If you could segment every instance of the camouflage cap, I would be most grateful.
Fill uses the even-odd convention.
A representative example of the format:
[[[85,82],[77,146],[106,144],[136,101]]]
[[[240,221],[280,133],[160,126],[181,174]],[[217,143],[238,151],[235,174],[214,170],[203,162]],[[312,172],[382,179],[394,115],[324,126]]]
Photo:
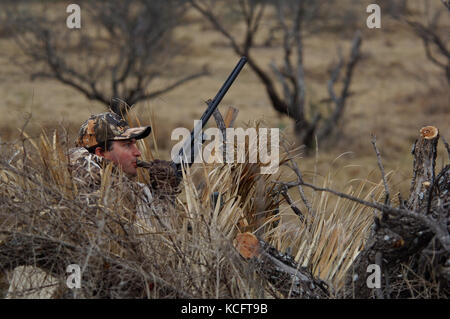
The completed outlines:
[[[151,131],[151,127],[149,126],[130,128],[127,122],[120,116],[111,112],[107,112],[93,115],[87,120],[81,126],[76,144],[77,147],[82,147],[89,148],[101,145],[110,140],[117,140],[140,139],[147,137]]]

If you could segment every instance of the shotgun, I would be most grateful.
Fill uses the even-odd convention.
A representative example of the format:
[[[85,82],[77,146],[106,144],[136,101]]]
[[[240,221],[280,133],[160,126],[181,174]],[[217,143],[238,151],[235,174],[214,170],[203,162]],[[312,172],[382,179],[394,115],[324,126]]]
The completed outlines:
[[[178,176],[181,176],[181,160],[184,160],[186,163],[187,158],[185,158],[186,150],[190,150],[190,161],[187,161],[190,167],[194,161],[195,152],[191,151],[194,147],[194,143],[201,133],[204,127],[233,83],[246,63],[247,59],[244,55],[239,61],[218,92],[213,100],[209,103],[207,108],[201,117],[200,120],[201,127],[195,127],[191,132],[191,138],[185,142],[184,146],[180,149],[177,161],[171,163],[175,170]],[[139,167],[150,167],[151,165],[146,162],[138,160],[136,165]],[[203,143],[203,138],[201,140]]]

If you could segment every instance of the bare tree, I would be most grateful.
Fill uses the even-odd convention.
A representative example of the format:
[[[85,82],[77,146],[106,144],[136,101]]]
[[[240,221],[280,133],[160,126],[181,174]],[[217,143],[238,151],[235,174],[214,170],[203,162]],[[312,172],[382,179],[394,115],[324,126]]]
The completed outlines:
[[[306,110],[306,82],[304,64],[304,36],[320,29],[323,20],[318,18],[329,8],[329,2],[308,0],[300,1],[283,0],[277,1],[237,0],[226,3],[226,7],[231,10],[233,17],[243,21],[245,28],[244,37],[241,41],[238,34],[233,34],[220,17],[218,7],[223,3],[219,1],[190,0],[191,5],[207,19],[227,40],[236,54],[247,56],[249,65],[259,78],[265,87],[268,96],[274,109],[280,113],[288,116],[294,120],[294,129],[300,143],[312,146],[316,133],[319,139],[323,139],[329,136],[343,114],[355,66],[360,56],[361,37],[358,32],[355,36],[350,54],[345,64],[343,57],[339,56],[339,63],[334,69],[328,84],[328,89],[334,108],[328,116],[321,121],[323,115],[318,112],[307,117]],[[271,63],[270,67],[272,72],[264,69],[253,54],[252,49],[256,46],[255,39],[261,29],[261,21],[269,9],[273,7],[275,14],[272,20],[276,24],[269,30],[281,30],[283,57],[281,61]],[[334,90],[334,86],[338,80],[341,72],[344,67],[343,88],[338,95]],[[280,83],[282,88],[282,93],[276,88]],[[265,26],[270,22],[264,21]]]
[[[386,13],[393,17],[398,17],[407,13],[409,9],[408,6],[408,1],[406,0],[378,0],[377,3],[381,6],[383,14],[384,13]]]
[[[449,48],[450,38],[448,28],[440,26],[440,23],[442,16],[449,16],[449,11],[442,7],[433,10],[430,5],[429,1],[423,1],[426,18],[425,17],[425,22],[418,19],[414,19],[410,16],[400,17],[400,20],[410,27],[411,30],[422,40],[426,55],[429,61],[430,61],[435,65],[443,69],[448,83],[450,86],[450,46]],[[448,1],[442,1],[445,6],[450,10],[450,6]]]
[[[88,98],[108,104],[112,96],[119,96],[130,105],[140,101],[153,98],[207,73],[206,68],[186,76],[181,76],[165,86],[158,85],[158,89],[148,90],[153,81],[175,71],[174,58],[183,52],[185,45],[174,37],[173,31],[182,21],[185,11],[185,4],[179,0],[134,0],[130,1],[110,0],[96,1],[88,0],[80,2],[82,22],[81,29],[71,29],[66,26],[66,19],[69,15],[64,4],[56,3],[39,3],[28,1],[21,1],[8,5],[4,3],[4,21],[26,58],[18,57],[14,61],[23,66],[33,79],[42,78],[55,79],[78,90]]]

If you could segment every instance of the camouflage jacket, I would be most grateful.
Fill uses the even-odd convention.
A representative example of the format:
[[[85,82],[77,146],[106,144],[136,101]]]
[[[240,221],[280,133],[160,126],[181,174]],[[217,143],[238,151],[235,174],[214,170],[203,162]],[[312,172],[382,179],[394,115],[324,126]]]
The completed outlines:
[[[148,220],[156,213],[161,214],[167,211],[170,205],[174,204],[176,195],[180,192],[178,185],[180,182],[169,162],[158,160],[153,161],[143,168],[143,178],[149,182],[143,183],[136,181],[134,177],[130,177],[121,171],[110,161],[102,157],[90,153],[83,147],[69,149],[69,165],[73,180],[82,193],[80,196],[86,196],[87,202],[91,203],[96,201],[100,198],[108,197],[110,201],[114,201],[129,208],[134,211],[137,217],[143,219],[149,224]]]
[[[138,217],[145,218],[152,211],[154,199],[153,195],[149,187],[142,183],[137,182],[122,172],[111,162],[102,157],[89,153],[84,147],[79,147],[70,149],[68,154],[69,158],[69,167],[74,183],[78,187],[79,196],[85,197],[88,205],[93,205],[101,198],[108,198],[110,202],[118,201],[129,209],[134,211]]]

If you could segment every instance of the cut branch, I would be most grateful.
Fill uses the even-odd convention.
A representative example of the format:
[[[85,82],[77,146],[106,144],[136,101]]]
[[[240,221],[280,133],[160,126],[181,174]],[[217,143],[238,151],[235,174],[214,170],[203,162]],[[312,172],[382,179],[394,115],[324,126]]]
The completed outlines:
[[[243,258],[247,259],[250,265],[262,276],[275,286],[285,297],[304,298],[312,299],[321,298],[325,298],[329,296],[328,286],[321,280],[314,277],[309,270],[299,265],[290,255],[281,253],[251,233],[238,234],[235,240],[235,247]]]
[[[407,206],[410,210],[417,211],[421,211],[423,209],[429,194],[430,186],[434,183],[435,175],[435,165],[437,153],[437,146],[439,138],[439,134],[438,129],[432,126],[421,128],[419,138],[415,143],[412,152],[414,156],[413,175],[410,192],[410,196],[408,200]]]

